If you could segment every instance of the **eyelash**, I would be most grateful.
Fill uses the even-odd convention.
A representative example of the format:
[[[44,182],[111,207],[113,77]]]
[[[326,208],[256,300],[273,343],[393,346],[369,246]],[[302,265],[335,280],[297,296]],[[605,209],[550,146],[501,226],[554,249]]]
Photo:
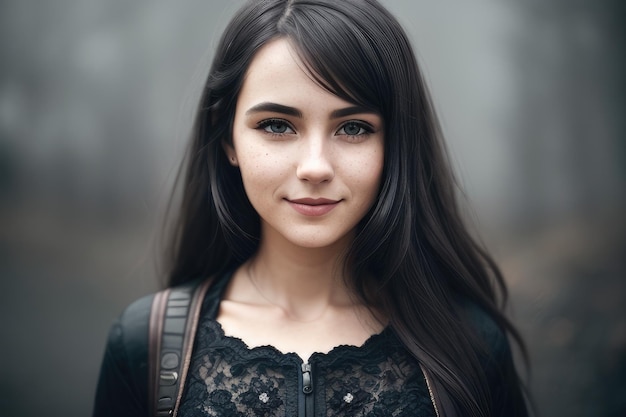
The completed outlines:
[[[372,126],[361,121],[350,120],[345,122],[344,122],[336,133],[338,135],[346,136],[352,138],[356,138],[371,134],[375,131]],[[291,133],[283,132],[273,132],[268,130],[269,127],[273,125],[278,125],[283,126],[292,131],[295,131],[287,121],[280,119],[267,119],[257,123],[257,129],[261,130],[270,135],[280,137]],[[352,135],[345,133],[345,128],[349,125],[354,125],[359,129],[359,133]],[[343,130],[344,133],[337,133]]]
[[[271,125],[277,125],[284,126],[288,129],[294,131],[290,124],[284,120],[280,119],[267,119],[262,121],[257,124],[257,128],[272,136],[277,136],[281,137],[288,133],[282,132],[274,132],[267,130]]]
[[[353,120],[349,120],[341,125],[339,131],[345,131],[346,126],[353,125],[359,129],[359,133],[352,135],[345,133],[342,134],[351,137],[359,137],[370,134],[374,132],[374,130],[372,126],[366,123],[359,121]]]

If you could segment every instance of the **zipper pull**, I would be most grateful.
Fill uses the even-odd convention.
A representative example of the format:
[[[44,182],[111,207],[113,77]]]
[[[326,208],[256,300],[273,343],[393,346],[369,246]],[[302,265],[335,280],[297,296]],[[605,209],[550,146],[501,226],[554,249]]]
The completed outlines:
[[[302,390],[304,394],[310,394],[313,392],[312,371],[312,366],[308,363],[304,363],[301,365],[302,373],[302,382],[303,380]]]

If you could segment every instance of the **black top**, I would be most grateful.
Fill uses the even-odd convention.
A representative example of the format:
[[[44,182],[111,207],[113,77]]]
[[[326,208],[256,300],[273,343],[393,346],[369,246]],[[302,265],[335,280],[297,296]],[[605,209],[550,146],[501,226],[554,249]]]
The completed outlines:
[[[277,416],[397,416],[432,417],[436,415],[425,379],[418,363],[404,347],[392,329],[388,328],[370,338],[361,346],[339,346],[326,354],[314,353],[305,364],[296,353],[283,354],[272,346],[248,348],[242,340],[225,335],[216,318],[222,293],[231,275],[227,274],[218,280],[208,292],[204,300],[188,375],[178,417],[230,416],[272,417]],[[93,416],[141,417],[148,416],[147,389],[148,325],[152,295],[132,303],[112,327],[103,361]],[[512,368],[508,344],[501,331],[492,325],[492,330],[496,329],[496,335],[487,335],[491,342],[498,341],[495,350],[503,350],[506,354],[504,358]]]

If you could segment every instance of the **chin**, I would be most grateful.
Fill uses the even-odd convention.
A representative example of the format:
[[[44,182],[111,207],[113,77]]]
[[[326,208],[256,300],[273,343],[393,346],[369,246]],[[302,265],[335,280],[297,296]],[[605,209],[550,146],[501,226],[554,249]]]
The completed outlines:
[[[288,241],[295,246],[311,249],[321,249],[332,248],[335,250],[348,246],[352,239],[352,234],[340,236],[332,235],[334,236],[325,236],[319,233],[309,234],[304,233],[297,236],[284,236]]]

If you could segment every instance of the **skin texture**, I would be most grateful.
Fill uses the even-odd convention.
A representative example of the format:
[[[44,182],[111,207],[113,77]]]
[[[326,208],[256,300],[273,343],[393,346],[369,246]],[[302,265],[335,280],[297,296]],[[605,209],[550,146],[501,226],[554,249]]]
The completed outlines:
[[[236,272],[223,300],[218,318],[226,333],[241,338],[250,346],[270,344],[285,352],[292,351],[306,359],[314,351],[324,352],[339,344],[359,345],[382,327],[372,319],[368,310],[354,299],[342,276],[342,255],[353,240],[354,229],[377,198],[383,167],[384,131],[382,118],[377,114],[340,99],[317,85],[306,72],[286,40],[278,39],[264,46],[253,60],[248,70],[237,104],[233,128],[233,144],[223,146],[232,165],[239,167],[248,198],[261,218],[261,242],[257,254]]]
[[[252,62],[238,100],[233,129],[234,148],[228,148],[229,157],[236,158],[235,164],[239,166],[248,198],[261,217],[263,239],[284,239],[295,245],[314,248],[332,245],[347,236],[366,213],[377,195],[383,164],[383,144],[382,119],[374,113],[361,113],[335,118],[331,116],[332,111],[355,107],[324,90],[302,71],[286,41],[278,40],[264,47]],[[328,215],[310,216],[299,214],[289,201],[304,198],[323,198],[338,202]],[[301,117],[277,111],[258,109],[265,103],[275,103],[299,110]],[[259,125],[266,120],[276,121],[268,126]]]

